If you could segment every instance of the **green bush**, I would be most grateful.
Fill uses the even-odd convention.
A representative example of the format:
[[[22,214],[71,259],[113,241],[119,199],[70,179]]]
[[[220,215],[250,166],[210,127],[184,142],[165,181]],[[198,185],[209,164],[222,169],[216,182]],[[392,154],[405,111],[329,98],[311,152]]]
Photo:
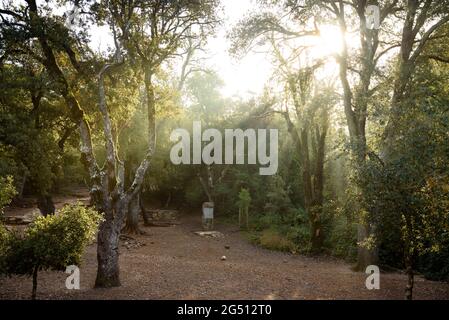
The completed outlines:
[[[336,215],[333,220],[330,232],[326,242],[326,247],[330,248],[331,254],[336,257],[343,258],[350,261],[355,261],[357,254],[357,225],[349,220],[348,218],[342,215]]]
[[[253,220],[253,226],[256,231],[262,231],[271,227],[282,224],[281,223],[281,218],[279,214],[273,213],[269,212],[271,213],[267,213],[260,215],[259,215],[254,219]]]
[[[24,235],[21,236],[16,233],[9,232],[2,228],[0,235],[0,264],[2,273],[8,275],[22,275],[33,276],[33,288],[32,297],[34,300],[36,293],[38,271],[43,270],[63,270],[69,265],[79,265],[84,249],[94,238],[99,224],[102,220],[102,216],[94,210],[78,204],[64,206],[57,215],[36,218],[34,222],[25,231]]]
[[[279,234],[279,232],[273,229],[268,229],[263,231],[262,232],[258,241],[261,246],[268,249],[273,250],[283,251],[296,252],[296,245],[290,240],[286,236]]]
[[[251,237],[254,242],[266,248],[274,250],[289,251],[301,253],[305,253],[309,252],[310,246],[310,232],[309,223],[306,215],[303,210],[290,208],[287,212],[282,214],[270,212],[259,215],[252,219],[252,228],[254,231]]]

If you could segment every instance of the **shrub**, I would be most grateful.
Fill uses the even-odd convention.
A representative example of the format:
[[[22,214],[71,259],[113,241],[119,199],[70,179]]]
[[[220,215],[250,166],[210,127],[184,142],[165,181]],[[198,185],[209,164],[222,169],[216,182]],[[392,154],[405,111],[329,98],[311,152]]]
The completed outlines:
[[[356,223],[350,221],[346,216],[342,215],[336,215],[333,220],[329,236],[326,242],[326,246],[329,247],[332,255],[341,258],[351,261],[355,261],[357,254],[357,227]]]
[[[94,238],[99,224],[102,220],[102,216],[92,209],[83,206],[79,204],[65,206],[56,216],[38,217],[26,230],[23,236],[9,232],[3,229],[0,235],[0,266],[2,266],[1,273],[8,275],[25,275],[33,277],[33,284],[32,299],[35,299],[36,295],[38,270],[63,270],[69,265],[79,265],[84,249]]]
[[[273,213],[267,213],[259,215],[254,219],[252,220],[254,229],[258,231],[262,231],[276,225],[280,225],[281,223],[281,219],[279,214]]]
[[[270,229],[262,231],[259,241],[260,245],[265,248],[273,250],[286,251],[292,252],[296,251],[296,247],[294,243],[286,237],[280,234],[276,230]]]

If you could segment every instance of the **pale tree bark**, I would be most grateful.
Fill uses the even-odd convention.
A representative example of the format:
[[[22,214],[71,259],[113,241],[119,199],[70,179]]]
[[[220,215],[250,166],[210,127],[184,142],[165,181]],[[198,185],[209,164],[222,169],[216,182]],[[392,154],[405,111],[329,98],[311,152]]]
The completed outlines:
[[[340,80],[342,84],[344,96],[343,100],[345,113],[350,136],[351,144],[356,163],[355,167],[357,171],[359,167],[362,166],[365,160],[366,144],[366,138],[363,134],[365,129],[360,127],[361,124],[360,119],[362,118],[357,116],[356,112],[353,108],[353,93],[348,78],[348,50],[345,35],[347,31],[345,16],[344,6],[341,1],[339,7],[335,4],[332,5],[337,15],[343,40],[342,52],[337,58],[339,65],[339,70]],[[357,263],[354,269],[360,271],[362,271],[375,260],[370,253],[365,247],[358,245]],[[357,228],[357,239],[359,243],[364,241],[370,236],[369,226],[364,222],[359,222]],[[362,210],[362,208],[358,208],[358,212]]]
[[[144,214],[140,205],[140,199],[141,197],[139,192],[134,198],[130,201],[128,211],[127,210],[126,222],[124,230],[125,233],[132,234],[144,234],[144,233],[139,227],[139,217]]]
[[[155,97],[152,77],[155,71],[170,57],[174,57],[183,42],[190,37],[201,38],[212,29],[207,27],[216,23],[213,1],[201,2],[205,7],[193,7],[185,3],[180,4],[164,1],[149,2],[141,1],[114,1],[105,3],[107,11],[106,20],[112,28],[116,48],[113,63],[105,65],[98,75],[99,108],[102,115],[106,154],[106,162],[104,168],[100,168],[94,155],[91,131],[84,111],[80,106],[62,70],[58,65],[50,43],[58,42],[57,47],[67,54],[71,64],[80,75],[85,76],[80,64],[76,61],[76,55],[67,42],[59,43],[60,40],[46,33],[50,29],[44,18],[39,16],[39,11],[35,0],[25,0],[28,6],[23,17],[15,12],[12,16],[30,27],[30,34],[38,39],[42,52],[43,58],[32,54],[33,58],[42,63],[54,81],[55,89],[63,98],[70,111],[70,118],[79,127],[81,151],[81,160],[90,177],[89,186],[91,200],[97,210],[104,213],[105,220],[99,227],[97,252],[98,264],[96,287],[110,287],[120,285],[118,260],[119,254],[119,237],[130,203],[140,193],[145,175],[150,165],[155,149],[156,138],[155,123]],[[141,58],[139,62],[142,68],[147,96],[148,130],[148,146],[144,158],[137,167],[130,186],[125,189],[124,182],[124,164],[118,157],[113,134],[111,122],[107,106],[104,79],[106,74],[123,62],[122,49],[124,45],[128,50],[128,55],[135,53]],[[201,25],[200,31],[194,35],[189,33],[193,25]],[[140,40],[142,29],[148,36],[148,42]],[[134,20],[135,8],[139,8],[139,19]]]
[[[129,188],[128,217],[128,224],[126,230],[132,233],[140,233],[138,226],[138,222],[139,214],[142,214],[140,203],[140,195],[145,174],[148,168],[156,146],[156,125],[155,121],[156,117],[156,111],[155,107],[156,103],[153,80],[154,71],[148,62],[144,75],[144,84],[146,96],[146,103],[148,122],[148,132],[147,130],[148,148],[146,154],[143,160],[137,168],[135,172],[133,181]]]
[[[145,157],[139,166],[129,189],[125,191],[123,183],[124,171],[123,163],[118,159],[113,137],[111,121],[107,107],[104,85],[104,78],[106,74],[123,62],[120,52],[121,47],[116,39],[117,48],[114,62],[103,67],[98,76],[99,90],[99,108],[102,114],[105,139],[106,157],[105,169],[101,170],[98,165],[93,152],[90,128],[83,111],[71,90],[69,85],[57,63],[53,51],[48,43],[45,33],[37,32],[44,56],[44,65],[49,73],[59,85],[59,90],[70,110],[72,120],[78,123],[80,133],[82,162],[89,173],[90,181],[90,194],[97,210],[103,212],[105,220],[100,226],[98,234],[97,254],[98,266],[95,287],[111,287],[120,285],[119,272],[119,237],[130,201],[137,195],[140,189],[154,151],[155,136],[154,129],[154,103],[149,109],[149,127],[148,135],[149,145]],[[27,0],[30,10],[31,27],[37,30],[43,30],[43,22],[39,16],[35,0]]]
[[[115,161],[117,154],[114,145],[112,135],[112,130],[105,102],[104,90],[102,90],[102,75],[100,72],[100,106],[103,116],[106,141],[107,159],[107,177],[104,181],[103,191],[104,197],[106,220],[100,228],[99,237],[99,250],[101,242],[101,250],[97,251],[98,263],[98,269],[96,283],[96,287],[107,287],[120,285],[118,258],[119,239],[126,215],[128,215],[131,207],[131,214],[137,211],[133,208],[140,208],[139,203],[139,195],[141,190],[145,175],[150,165],[151,160],[154,153],[156,140],[155,131],[155,105],[154,90],[151,80],[152,73],[145,73],[145,86],[147,94],[148,132],[147,131],[148,147],[144,158],[136,170],[132,183],[126,191],[124,185],[124,165],[121,161],[119,170],[116,168]],[[117,50],[116,57],[120,57],[121,46],[117,46]],[[131,215],[132,220],[139,218]],[[118,175],[121,179],[116,181]],[[116,61],[116,65],[122,62]],[[103,70],[107,70],[106,66]]]

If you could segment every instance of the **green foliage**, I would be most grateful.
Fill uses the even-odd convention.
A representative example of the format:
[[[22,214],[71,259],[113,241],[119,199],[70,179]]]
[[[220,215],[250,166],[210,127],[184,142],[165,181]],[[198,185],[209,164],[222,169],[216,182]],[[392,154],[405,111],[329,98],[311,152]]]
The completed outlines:
[[[251,225],[253,232],[253,236],[252,237],[255,242],[269,249],[277,250],[280,246],[269,244],[271,238],[276,243],[289,243],[289,248],[291,252],[308,253],[310,249],[310,231],[308,217],[304,210],[290,207],[287,212],[279,213],[280,212],[267,211],[254,215],[251,221]]]
[[[328,237],[326,243],[326,247],[330,248],[330,251],[333,256],[339,257],[351,261],[355,261],[357,253],[357,224],[349,220],[346,216],[342,215],[338,215],[334,217],[332,222],[332,226]]]
[[[246,210],[249,206],[251,202],[251,196],[247,188],[242,188],[240,192],[239,192],[237,204],[238,205],[240,209],[244,209]]]
[[[262,232],[258,240],[258,242],[262,247],[273,250],[284,251],[294,252],[296,248],[295,244],[285,236],[279,233],[279,231],[271,229],[267,229]]]
[[[271,177],[260,177],[257,166],[245,165],[227,167],[223,165],[210,165],[211,192],[217,213],[235,218],[238,211],[251,209],[250,234],[256,243],[270,249],[307,253],[310,249],[310,213],[319,212],[325,252],[351,260],[355,258],[357,247],[356,221],[362,216],[376,228],[376,238],[382,264],[402,268],[406,259],[414,258],[417,269],[433,279],[448,279],[449,275],[449,175],[448,113],[449,97],[449,67],[424,57],[446,57],[448,52],[447,26],[437,30],[414,65],[416,69],[406,82],[406,93],[393,114],[391,110],[392,79],[397,78],[397,58],[388,58],[381,69],[376,68],[368,88],[357,84],[357,77],[349,76],[356,118],[368,117],[359,131],[366,133],[367,161],[361,168],[349,165],[348,150],[342,146],[349,141],[344,113],[339,107],[329,111],[329,133],[326,139],[323,206],[305,213],[305,154],[310,158],[310,172],[316,171],[317,137],[311,134],[302,145],[310,149],[300,153],[288,131],[283,110],[299,111],[297,122],[299,131],[328,117],[319,109],[336,104],[334,94],[318,83],[311,87],[311,78],[297,70],[298,56],[304,52],[276,33],[290,34],[322,11],[328,12],[326,1],[305,1],[301,7],[294,1],[260,0],[261,10],[242,19],[230,35],[233,54],[242,55],[254,45],[265,46],[270,41],[279,42],[280,53],[292,53],[277,69],[264,94],[255,99],[227,98],[221,94],[224,83],[216,72],[210,70],[194,52],[201,48],[216,26],[218,1],[162,1],[160,7],[149,1],[139,2],[139,9],[131,13],[123,52],[125,61],[105,78],[107,102],[117,154],[125,165],[125,188],[131,184],[136,170],[147,149],[149,117],[147,118],[149,95],[140,85],[151,77],[157,123],[157,147],[143,185],[144,195],[165,204],[169,198],[174,204],[198,208],[207,197],[196,174],[205,174],[205,166],[174,166],[169,160],[171,130],[178,127],[189,128],[193,120],[201,120],[206,128],[279,128],[279,173]],[[2,14],[0,79],[2,91],[0,99],[0,210],[14,197],[15,189],[41,195],[57,190],[58,185],[87,181],[87,173],[80,163],[77,131],[78,119],[74,124],[57,82],[53,81],[42,63],[45,59],[26,7],[8,1],[4,7],[16,14]],[[79,262],[82,250],[92,237],[100,219],[97,213],[83,207],[69,206],[54,217],[40,218],[21,236],[10,232],[0,224],[0,267],[3,273],[31,274],[34,269],[59,269],[68,264]],[[63,17],[50,13],[53,5],[40,5],[46,37],[71,91],[81,106],[92,131],[92,141],[99,167],[103,166],[106,158],[102,117],[98,105],[98,83],[92,80],[104,64],[112,59],[110,53],[96,53],[88,46],[88,31],[72,32],[63,26]],[[112,1],[94,3],[80,1],[83,11],[92,12],[93,24],[113,26],[119,37],[123,34],[126,14],[133,2]],[[435,22],[446,13],[447,1],[433,1],[428,11]],[[361,51],[349,52],[351,64],[348,75],[363,69]],[[395,119],[392,142],[385,146],[384,127],[390,119]],[[294,110],[296,91],[306,111]],[[334,23],[328,15],[322,15],[317,24]],[[348,28],[358,22],[348,13]],[[288,89],[279,83],[288,73]],[[312,174],[311,185],[319,185],[317,175]],[[68,1],[55,1],[55,9]],[[185,75],[184,82],[179,81],[179,70]],[[317,95],[307,103],[312,91]],[[392,38],[379,41],[385,45]],[[202,27],[178,28],[183,25]]]
[[[30,276],[37,270],[62,270],[69,265],[79,265],[81,260],[84,249],[94,238],[99,224],[103,219],[101,215],[92,209],[83,206],[79,204],[67,205],[59,211],[57,215],[41,216],[37,217],[32,224],[25,231],[24,236],[19,234],[7,231],[4,227],[0,227],[0,259],[1,273],[8,275],[26,275]]]
[[[436,252],[430,252],[424,253],[418,258],[417,263],[417,270],[424,274],[426,278],[437,281],[449,281],[449,234],[446,233],[442,235],[443,239],[441,242],[441,248]]]
[[[279,175],[274,175],[269,181],[267,190],[266,195],[266,203],[264,209],[266,212],[277,213],[282,215],[287,213],[292,206],[291,201],[288,195],[283,178]]]
[[[444,278],[444,268],[436,270],[438,264],[432,265],[445,255],[449,225],[449,175],[449,146],[447,142],[448,122],[446,86],[448,72],[436,76],[429,73],[432,69],[429,65],[427,69],[418,69],[412,95],[404,102],[407,106],[400,115],[396,128],[398,135],[395,141],[390,143],[388,158],[384,161],[372,153],[360,176],[360,185],[364,186],[364,195],[367,207],[372,214],[367,218],[377,225],[377,234],[382,262],[399,268],[405,264],[415,266]],[[428,264],[423,263],[423,257],[429,257]]]
[[[0,165],[0,174],[13,174],[16,183],[21,182],[24,174],[37,192],[46,193],[51,189],[53,180],[57,174],[57,168],[60,164],[60,157],[61,149],[65,142],[70,139],[71,134],[62,139],[65,133],[74,133],[73,125],[68,121],[64,102],[54,95],[54,84],[45,70],[31,57],[24,55],[13,56],[5,55],[9,62],[1,65],[2,96],[0,100],[0,150],[7,152],[0,157],[8,160],[8,166]],[[5,31],[5,46],[9,40],[16,45],[23,45],[15,39],[11,39],[16,31]],[[67,66],[67,60],[57,61],[63,66]],[[35,50],[35,47],[30,47],[30,50]]]

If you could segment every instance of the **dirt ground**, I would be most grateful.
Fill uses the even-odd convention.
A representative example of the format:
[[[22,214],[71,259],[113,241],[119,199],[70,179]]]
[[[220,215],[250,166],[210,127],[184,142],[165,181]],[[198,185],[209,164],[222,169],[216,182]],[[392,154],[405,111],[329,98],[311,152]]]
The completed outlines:
[[[179,226],[142,228],[147,234],[133,237],[144,246],[135,247],[122,241],[120,250],[121,287],[106,289],[93,289],[96,272],[96,245],[92,244],[87,249],[81,269],[81,290],[69,290],[65,288],[65,280],[68,275],[62,272],[39,272],[37,299],[288,299],[402,299],[406,282],[405,275],[398,273],[381,273],[380,290],[366,290],[365,283],[367,275],[351,271],[349,263],[327,257],[307,257],[266,250],[250,244],[232,225],[217,224],[216,229],[224,234],[224,238],[210,238],[200,237],[192,232],[201,230],[201,219],[199,214],[182,215]],[[32,283],[31,279],[23,277],[0,278],[0,299],[26,299],[30,297]],[[449,299],[449,284],[429,281],[417,276],[415,287],[415,299]],[[226,256],[226,260],[221,260],[221,256]]]

